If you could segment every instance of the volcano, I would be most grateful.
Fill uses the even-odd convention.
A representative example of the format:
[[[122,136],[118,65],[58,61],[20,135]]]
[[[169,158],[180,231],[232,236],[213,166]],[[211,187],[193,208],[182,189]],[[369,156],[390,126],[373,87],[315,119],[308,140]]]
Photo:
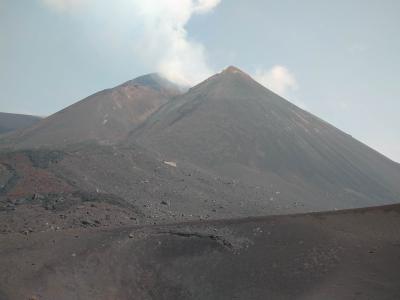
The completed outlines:
[[[159,153],[163,159],[170,161],[190,163],[202,169],[249,184],[268,187],[277,191],[277,198],[285,198],[302,203],[310,209],[327,209],[355,207],[394,202],[400,200],[400,169],[399,165],[326,122],[294,105],[256,82],[247,74],[235,67],[229,67],[222,72],[213,76],[167,104],[148,119],[140,129],[133,132],[128,140],[132,143],[137,143]]]
[[[292,104],[264,87],[236,67],[230,67],[185,92],[156,74],[146,75],[91,96],[25,129],[0,137],[0,289],[0,299],[319,299],[399,299],[400,191],[400,166],[342,131]]]
[[[156,74],[145,75],[116,87],[93,95],[43,120],[34,126],[0,140],[16,152],[0,154],[0,166],[6,172],[0,177],[3,197],[15,200],[26,198],[28,203],[40,193],[44,198],[42,204],[62,198],[86,200],[99,193],[113,203],[128,203],[140,212],[140,223],[178,222],[185,220],[213,219],[346,209],[397,203],[400,199],[400,169],[399,165],[326,122],[292,104],[255,81],[247,74],[235,67],[230,67],[185,92]]]
[[[6,141],[8,146],[12,145],[17,148],[23,148],[27,149],[39,147],[59,148],[68,145],[83,142],[93,141],[103,144],[112,144],[121,140],[132,130],[142,123],[149,116],[169,100],[180,93],[179,87],[170,82],[156,73],[142,76],[111,89],[106,89],[88,97],[58,112],[43,120],[34,126],[15,135]]]

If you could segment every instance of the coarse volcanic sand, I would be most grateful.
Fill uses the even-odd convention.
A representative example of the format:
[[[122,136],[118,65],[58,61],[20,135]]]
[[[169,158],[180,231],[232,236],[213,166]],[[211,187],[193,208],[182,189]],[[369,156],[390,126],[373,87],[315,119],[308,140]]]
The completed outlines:
[[[398,274],[400,264],[400,205],[334,212],[253,218],[207,222],[196,222],[167,225],[117,227],[108,229],[86,228],[76,228],[58,231],[50,229],[45,231],[25,234],[12,233],[0,235],[0,299],[162,299],[342,299],[400,299],[400,280]]]

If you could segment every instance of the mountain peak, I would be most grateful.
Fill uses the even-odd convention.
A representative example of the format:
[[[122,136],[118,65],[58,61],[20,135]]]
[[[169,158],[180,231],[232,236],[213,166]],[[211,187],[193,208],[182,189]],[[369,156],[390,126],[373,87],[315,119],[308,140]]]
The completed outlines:
[[[222,74],[237,74],[244,75],[248,77],[250,77],[249,75],[238,68],[234,66],[230,66],[228,67],[222,71]]]
[[[143,75],[136,78],[132,80],[126,82],[121,86],[125,86],[133,84],[134,85],[138,85],[145,86],[157,91],[162,92],[166,92],[166,91],[172,94],[180,94],[182,89],[181,87],[175,84],[162,76],[158,73],[152,73],[144,75]]]

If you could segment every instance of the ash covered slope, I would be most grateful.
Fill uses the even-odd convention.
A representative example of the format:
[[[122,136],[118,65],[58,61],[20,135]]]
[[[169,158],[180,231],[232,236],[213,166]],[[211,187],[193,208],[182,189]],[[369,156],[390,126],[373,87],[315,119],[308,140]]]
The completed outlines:
[[[7,113],[0,112],[0,134],[10,132],[21,129],[26,128],[33,125],[41,120],[41,118],[39,117],[28,115],[19,114]]]
[[[306,203],[310,208],[325,209],[356,207],[400,201],[400,168],[397,164],[343,132],[311,114],[299,108],[255,82],[251,77],[234,67],[230,67],[224,71],[210,78],[169,103],[150,118],[145,125],[131,135],[130,143],[138,143],[158,152],[167,160],[190,162],[205,169],[253,184],[276,186],[282,193],[279,198],[287,198]]]
[[[49,228],[42,232],[23,234],[0,234],[0,299],[99,299],[175,299],[247,299],[316,299],[400,299],[400,280],[398,274],[400,266],[399,250],[400,240],[400,207],[394,206],[340,212],[285,216],[157,226],[115,228],[110,230],[98,229],[77,229],[57,231]]]
[[[108,144],[117,142],[124,138],[126,134],[144,121],[150,115],[170,99],[180,93],[176,86],[156,74],[151,74],[142,76],[111,89],[104,90],[86,98],[60,111],[45,119],[38,124],[22,132],[10,137],[6,142],[19,148],[32,148],[41,146],[52,147],[58,147],[89,140]]]

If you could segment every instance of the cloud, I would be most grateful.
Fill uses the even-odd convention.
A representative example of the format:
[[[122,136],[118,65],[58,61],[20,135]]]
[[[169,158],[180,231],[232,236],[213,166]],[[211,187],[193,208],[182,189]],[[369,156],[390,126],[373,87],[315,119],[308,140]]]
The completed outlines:
[[[130,41],[135,55],[131,59],[140,59],[150,68],[160,73],[171,81],[184,85],[194,85],[210,76],[214,72],[207,62],[206,51],[202,44],[191,39],[186,29],[187,22],[195,15],[205,14],[210,12],[218,6],[221,0],[121,0],[105,1],[83,0],[42,0],[44,4],[59,11],[72,13],[78,9],[91,17],[95,17],[102,28],[100,29],[111,43],[119,43],[116,39],[125,39]]]
[[[197,83],[211,75],[213,71],[209,66],[207,62],[205,49],[203,45],[188,38],[188,33],[185,28],[186,24],[194,14],[202,14],[210,12],[219,4],[220,0],[199,0],[195,1],[189,0],[150,0],[137,2],[137,6],[144,30],[141,45],[147,50],[142,54],[143,59],[152,60],[156,57],[157,61],[156,67],[159,72],[169,79],[180,84],[187,85],[192,85]]]
[[[278,94],[282,96],[286,96],[290,91],[294,91],[298,89],[298,84],[296,79],[294,75],[285,67],[280,65],[277,65],[268,70],[258,69],[255,74],[254,77],[257,81],[269,89]]]
[[[199,13],[205,13],[215,8],[221,1],[222,0],[198,0],[196,4],[195,5],[195,11]]]

